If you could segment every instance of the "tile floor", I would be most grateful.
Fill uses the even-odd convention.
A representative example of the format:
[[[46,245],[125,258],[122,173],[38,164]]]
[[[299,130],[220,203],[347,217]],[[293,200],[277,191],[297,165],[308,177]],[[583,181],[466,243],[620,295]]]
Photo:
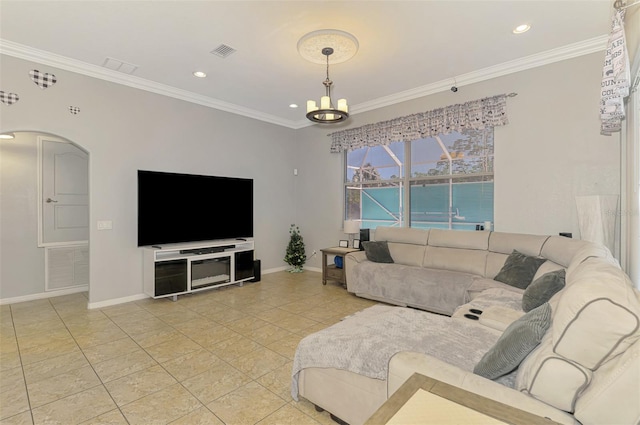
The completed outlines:
[[[87,311],[87,294],[83,293],[9,305],[0,305],[0,424],[141,424],[206,425],[229,424],[333,424],[327,413],[317,413],[312,404],[304,400],[295,403],[289,394],[293,354],[300,339],[376,303],[350,295],[336,283],[321,284],[321,273],[307,271],[296,274],[281,272],[264,275],[261,282],[248,283],[181,296],[176,303],[168,299],[149,299]]]

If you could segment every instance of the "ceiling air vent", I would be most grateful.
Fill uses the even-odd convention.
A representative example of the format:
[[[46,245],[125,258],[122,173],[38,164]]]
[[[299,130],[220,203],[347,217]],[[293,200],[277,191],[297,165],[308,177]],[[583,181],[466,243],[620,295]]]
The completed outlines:
[[[222,58],[225,58],[237,51],[235,49],[227,45],[223,44],[220,45],[210,52],[211,53]]]
[[[137,70],[139,66],[122,61],[113,58],[107,57],[103,62],[102,66],[112,70],[120,72],[131,75]]]

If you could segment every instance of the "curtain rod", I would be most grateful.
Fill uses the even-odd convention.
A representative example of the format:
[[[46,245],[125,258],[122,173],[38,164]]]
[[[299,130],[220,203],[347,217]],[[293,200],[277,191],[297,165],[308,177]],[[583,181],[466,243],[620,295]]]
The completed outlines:
[[[626,5],[625,6],[624,1],[620,0],[616,0],[614,3],[613,7],[617,10],[624,10],[630,7],[640,4],[640,1],[636,1],[630,4]]]

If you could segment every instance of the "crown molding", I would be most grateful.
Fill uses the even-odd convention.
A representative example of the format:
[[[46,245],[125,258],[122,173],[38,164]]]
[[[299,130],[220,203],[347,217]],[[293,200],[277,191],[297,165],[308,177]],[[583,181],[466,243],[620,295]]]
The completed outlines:
[[[100,79],[197,104],[293,129],[300,129],[314,124],[306,120],[292,121],[244,107],[134,76],[124,74],[105,68],[9,41],[0,38],[0,53]],[[605,50],[608,38],[608,34],[586,40],[482,69],[455,77],[455,84],[459,87],[573,58]],[[449,90],[452,84],[451,78],[383,97],[349,107],[354,115]]]
[[[455,77],[455,85],[459,87],[530,69],[596,52],[605,50],[608,38],[608,34],[590,39],[564,46],[551,50],[495,65]],[[376,99],[350,107],[354,114],[360,113],[384,107],[449,90],[453,83],[452,79],[448,79]]]
[[[134,76],[122,73],[99,66],[80,61],[6,40],[0,38],[0,54],[4,54],[18,58],[31,61],[107,81],[186,101],[204,106],[286,127],[292,128],[292,121],[223,101]]]

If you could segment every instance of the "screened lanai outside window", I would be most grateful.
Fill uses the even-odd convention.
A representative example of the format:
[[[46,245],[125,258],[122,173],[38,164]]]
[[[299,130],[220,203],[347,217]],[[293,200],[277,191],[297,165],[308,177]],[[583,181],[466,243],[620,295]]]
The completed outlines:
[[[361,228],[374,228],[378,226],[401,226],[403,221],[403,199],[404,157],[404,143],[396,142],[389,145],[382,145],[371,147],[365,147],[347,152],[346,169],[345,200],[345,216],[347,220],[361,220]]]
[[[476,230],[476,225],[484,225],[485,220],[493,222],[493,129],[473,130],[468,129],[461,133],[456,132],[418,140],[411,142],[410,217],[410,227]]]
[[[493,128],[479,130],[468,130],[407,142],[397,142],[387,146],[364,147],[347,152],[347,180],[345,184],[346,208],[345,215],[348,220],[362,220],[361,228],[374,228],[378,226],[402,226],[405,221],[409,227],[475,230],[477,225],[483,225],[485,221],[493,221]],[[403,201],[406,197],[408,209]],[[405,149],[409,152],[404,156]]]

